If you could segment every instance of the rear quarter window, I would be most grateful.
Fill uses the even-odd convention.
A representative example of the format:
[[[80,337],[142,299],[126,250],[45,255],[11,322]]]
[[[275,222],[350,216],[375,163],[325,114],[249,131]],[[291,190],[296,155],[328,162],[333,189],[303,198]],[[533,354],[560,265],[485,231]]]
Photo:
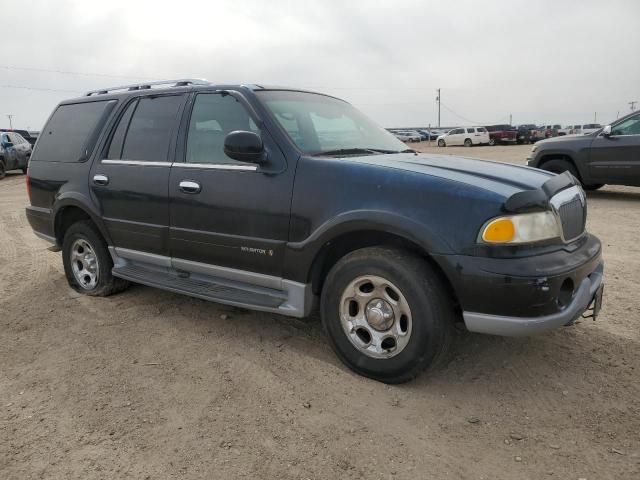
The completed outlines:
[[[113,100],[107,101],[99,101],[62,105],[58,106],[49,120],[39,137],[36,150],[32,156],[32,161],[65,162],[78,162],[86,159],[85,153],[91,154],[97,138],[96,127],[105,119],[117,102]]]

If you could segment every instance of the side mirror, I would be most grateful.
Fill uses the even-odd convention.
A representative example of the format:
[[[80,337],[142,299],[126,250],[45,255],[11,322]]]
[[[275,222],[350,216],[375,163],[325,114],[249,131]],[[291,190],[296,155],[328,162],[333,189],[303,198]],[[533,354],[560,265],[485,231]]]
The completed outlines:
[[[224,151],[226,155],[235,160],[244,162],[260,164],[265,162],[266,159],[264,147],[262,140],[258,134],[248,131],[237,130],[231,132],[225,137],[224,144]]]
[[[611,125],[606,125],[603,129],[602,131],[602,135],[606,137],[610,137],[612,133],[612,130]]]

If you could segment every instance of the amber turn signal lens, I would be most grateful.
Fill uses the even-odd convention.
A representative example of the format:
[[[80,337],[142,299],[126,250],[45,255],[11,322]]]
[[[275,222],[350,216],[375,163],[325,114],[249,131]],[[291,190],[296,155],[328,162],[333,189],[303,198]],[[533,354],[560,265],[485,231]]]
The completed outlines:
[[[514,239],[516,231],[513,221],[509,218],[500,218],[490,223],[485,229],[482,237],[485,242],[492,243],[504,243],[512,241]]]

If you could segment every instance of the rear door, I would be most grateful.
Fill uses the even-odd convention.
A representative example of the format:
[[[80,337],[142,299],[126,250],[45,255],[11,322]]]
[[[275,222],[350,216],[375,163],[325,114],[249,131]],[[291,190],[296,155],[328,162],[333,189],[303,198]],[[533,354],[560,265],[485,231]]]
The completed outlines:
[[[101,154],[101,158],[95,161],[89,178],[92,194],[100,208],[104,221],[115,247],[132,251],[120,256],[137,255],[138,259],[149,258],[135,252],[141,252],[164,256],[169,263],[168,236],[168,185],[170,166],[174,156],[178,123],[186,98],[183,93],[131,98],[121,112],[111,131],[110,137]]]
[[[595,183],[618,183],[622,184],[640,186],[640,112],[612,125],[612,133],[608,138],[601,134],[594,138],[589,154],[589,173]]]
[[[257,127],[262,123],[239,95],[226,93],[200,92],[193,97],[190,115],[183,126],[185,140],[180,139],[179,156],[171,169],[169,185],[170,205],[170,245],[173,267],[188,271],[228,277],[230,270],[265,274],[279,277],[282,273],[284,248],[288,237],[290,207],[293,183],[294,169],[288,167],[284,156],[267,130]],[[224,152],[224,140],[227,134],[237,130],[252,131],[260,135],[268,155],[267,164],[259,165],[232,160]],[[248,273],[241,277],[256,279],[255,275]]]

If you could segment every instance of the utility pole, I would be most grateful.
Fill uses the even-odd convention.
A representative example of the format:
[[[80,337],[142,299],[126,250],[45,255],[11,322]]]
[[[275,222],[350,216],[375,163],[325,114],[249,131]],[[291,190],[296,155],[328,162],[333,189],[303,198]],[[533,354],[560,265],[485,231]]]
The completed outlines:
[[[438,102],[438,127],[440,127],[441,123],[440,121],[441,117],[441,90],[439,87],[437,90],[438,95],[437,93],[436,101]]]
[[[594,112],[594,123],[597,123],[597,112]]]
[[[632,101],[627,103],[630,105],[630,108],[632,112],[635,111],[635,105],[639,102],[637,101]]]
[[[509,124],[511,127],[512,123],[512,114],[510,114],[509,117]]]
[[[12,114],[8,114],[7,116],[9,120],[10,124],[10,129],[13,130],[12,123],[12,119],[14,115]]]

